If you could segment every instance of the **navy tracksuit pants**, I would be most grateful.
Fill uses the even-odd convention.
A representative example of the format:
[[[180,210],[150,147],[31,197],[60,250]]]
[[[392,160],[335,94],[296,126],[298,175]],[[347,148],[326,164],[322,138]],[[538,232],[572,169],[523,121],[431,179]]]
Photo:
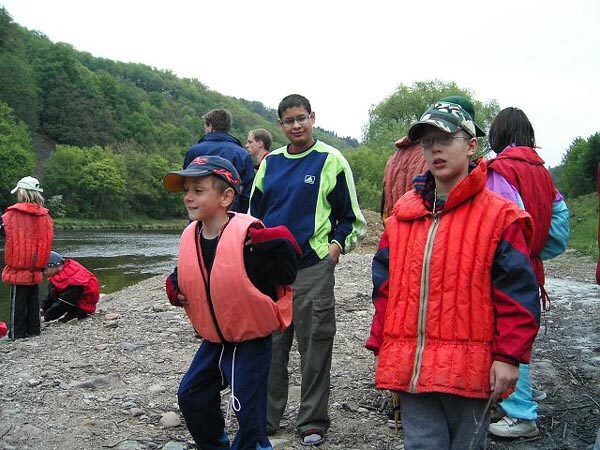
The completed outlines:
[[[272,352],[272,338],[269,336],[236,344],[218,344],[204,341],[198,350],[188,370],[181,381],[178,392],[178,403],[189,431],[198,447],[203,450],[273,450],[266,434],[266,414],[267,382]],[[221,391],[231,385],[234,398],[233,408],[239,422],[239,430],[231,446],[225,428],[225,423],[221,409]]]

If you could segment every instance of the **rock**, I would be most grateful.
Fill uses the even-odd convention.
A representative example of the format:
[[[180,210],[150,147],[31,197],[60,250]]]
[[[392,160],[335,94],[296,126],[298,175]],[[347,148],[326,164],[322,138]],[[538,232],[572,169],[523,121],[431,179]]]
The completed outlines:
[[[119,344],[119,348],[120,350],[129,351],[135,350],[137,346],[134,344],[127,342],[123,342]]]
[[[143,415],[144,413],[144,411],[142,409],[138,408],[133,408],[129,410],[129,415],[133,417],[138,417]]]
[[[128,440],[120,442],[115,448],[117,450],[143,450],[144,448],[141,443],[138,442],[133,440]]]
[[[119,314],[115,313],[108,313],[104,315],[105,320],[106,320],[110,321],[115,320],[119,318]]]
[[[185,450],[188,448],[186,444],[180,442],[172,441],[168,441],[162,448],[162,450]]]
[[[159,422],[160,425],[166,428],[170,428],[177,427],[181,425],[181,420],[178,414],[174,412],[170,411],[170,412],[165,413],[161,418]]]
[[[149,389],[150,393],[155,394],[165,392],[166,388],[164,385],[157,384],[149,387]]]

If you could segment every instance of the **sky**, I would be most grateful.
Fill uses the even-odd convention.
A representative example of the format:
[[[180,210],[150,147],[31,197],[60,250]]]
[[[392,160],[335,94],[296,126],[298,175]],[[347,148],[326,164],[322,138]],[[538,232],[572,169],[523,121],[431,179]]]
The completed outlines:
[[[550,168],[559,164],[575,137],[587,138],[600,130],[600,0],[506,0],[502,1],[462,0],[447,1],[433,0],[408,2],[399,0],[343,1],[222,0],[213,2],[181,0],[0,0],[15,22],[28,29],[41,32],[54,42],[63,42],[98,57],[145,64],[187,78],[195,78],[221,94],[259,101],[275,110],[282,97],[294,92],[308,97],[315,112],[317,126],[360,140],[370,109],[394,93],[399,85],[436,79],[469,89],[480,102],[495,99],[502,109],[511,105],[523,109],[534,126],[540,154]]]

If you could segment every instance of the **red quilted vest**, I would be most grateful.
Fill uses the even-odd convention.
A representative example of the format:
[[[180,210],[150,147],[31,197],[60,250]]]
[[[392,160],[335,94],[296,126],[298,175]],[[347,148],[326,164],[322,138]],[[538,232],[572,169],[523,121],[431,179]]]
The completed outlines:
[[[427,165],[424,158],[422,148],[419,143],[413,143],[406,136],[395,143],[398,150],[391,155],[386,164],[383,181],[385,197],[384,216],[384,220],[391,216],[393,207],[396,202],[400,197],[413,188],[412,179],[417,175],[424,173],[427,169]]]
[[[40,283],[42,279],[42,270],[46,267],[52,246],[53,232],[53,224],[47,209],[32,203],[20,202],[8,207],[2,217],[6,236],[5,251],[5,266],[2,273],[2,281],[12,284],[31,285]]]
[[[489,398],[489,375],[492,362],[492,344],[495,328],[493,306],[491,296],[491,272],[495,251],[506,227],[514,221],[520,221],[527,235],[531,233],[531,223],[526,212],[485,188],[486,176],[485,162],[481,162],[470,174],[456,185],[448,197],[445,208],[435,223],[431,211],[426,210],[421,197],[416,191],[409,192],[396,205],[393,216],[388,219],[386,229],[389,239],[390,261],[390,289],[376,379],[377,388],[417,393],[422,392],[441,392],[476,398]]]
[[[539,255],[545,246],[548,236],[552,218],[552,207],[556,193],[556,189],[550,173],[544,166],[544,162],[533,148],[527,147],[508,147],[488,163],[488,167],[500,174],[513,186],[517,189],[523,201],[525,209],[531,216],[534,224],[534,234],[530,252],[533,268],[541,291],[544,304],[547,297],[544,287],[545,281],[543,263]]]

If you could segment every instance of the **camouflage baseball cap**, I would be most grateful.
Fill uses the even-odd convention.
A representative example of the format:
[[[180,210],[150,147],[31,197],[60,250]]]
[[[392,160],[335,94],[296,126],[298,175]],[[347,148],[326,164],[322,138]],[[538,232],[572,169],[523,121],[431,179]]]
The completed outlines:
[[[432,105],[423,115],[418,122],[414,123],[410,128],[408,132],[409,139],[414,142],[418,141],[423,135],[426,129],[426,125],[430,125],[438,128],[446,132],[453,133],[462,130],[472,137],[478,137],[485,136],[484,132],[475,122],[473,118],[474,114],[471,102],[465,98],[460,98],[461,102],[443,99]]]

